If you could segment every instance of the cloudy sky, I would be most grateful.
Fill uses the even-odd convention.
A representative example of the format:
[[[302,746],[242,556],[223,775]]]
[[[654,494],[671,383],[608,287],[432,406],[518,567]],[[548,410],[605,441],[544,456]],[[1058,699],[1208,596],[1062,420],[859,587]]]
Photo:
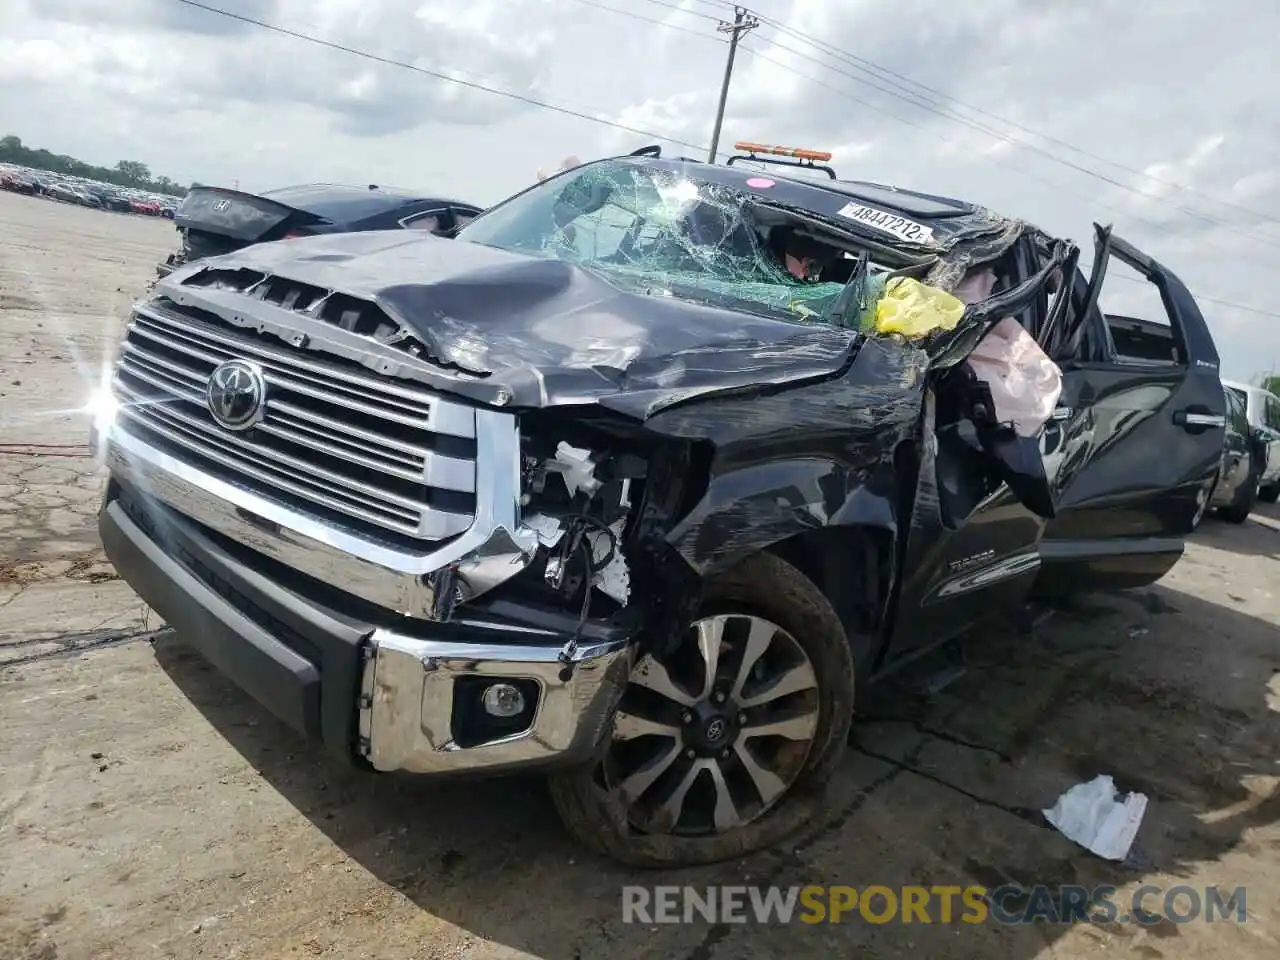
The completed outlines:
[[[1092,219],[1104,221],[1175,269],[1201,298],[1223,355],[1224,375],[1243,379],[1280,364],[1280,72],[1274,53],[1280,6],[1247,0],[1077,1],[1069,4],[1027,0],[757,0],[749,6],[766,21],[743,41],[720,145],[750,138],[832,150],[841,177],[876,180],[977,200],[1089,245]],[[174,0],[6,0],[0,6],[0,133],[100,164],[132,158],[169,177],[260,189],[305,181],[395,184],[491,203],[529,182],[536,171],[571,153],[586,158],[633,149],[655,139],[499,97],[208,13]],[[693,144],[675,151],[702,157],[708,142],[726,50],[714,20],[732,13],[724,0],[206,0],[214,6],[332,42]],[[1104,297],[1113,312],[1153,310],[1141,284],[1114,280]]]

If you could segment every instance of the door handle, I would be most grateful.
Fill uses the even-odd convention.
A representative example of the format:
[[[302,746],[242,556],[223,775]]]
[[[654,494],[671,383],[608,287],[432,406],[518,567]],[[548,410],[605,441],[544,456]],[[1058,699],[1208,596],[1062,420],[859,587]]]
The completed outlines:
[[[1070,419],[1074,413],[1073,408],[1066,406],[1057,406],[1054,410],[1050,418],[1055,421],[1065,421]]]
[[[1185,410],[1178,410],[1173,415],[1173,422],[1187,430],[1220,427],[1225,427],[1226,421],[1224,416]]]

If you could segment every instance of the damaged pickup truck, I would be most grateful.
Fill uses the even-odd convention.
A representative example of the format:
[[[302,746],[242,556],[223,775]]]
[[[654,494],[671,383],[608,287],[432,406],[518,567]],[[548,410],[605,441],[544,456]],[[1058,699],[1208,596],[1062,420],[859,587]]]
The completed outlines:
[[[576,837],[630,864],[687,864],[727,858],[775,843],[813,817],[848,736],[857,688],[1035,593],[1146,585],[1176,564],[1224,440],[1217,352],[1194,298],[1168,269],[1099,227],[1091,277],[1078,270],[1076,246],[974,205],[870,184],[805,179],[660,157],[652,150],[572,168],[504,201],[447,241],[422,232],[358,233],[269,242],[177,268],[135,306],[112,380],[95,417],[95,438],[110,474],[100,518],[101,540],[118,571],[178,634],[289,726],[364,768],[432,774],[547,770],[561,817]],[[1119,358],[1097,299],[1110,257],[1129,263],[1160,290],[1177,353],[1176,363]]]

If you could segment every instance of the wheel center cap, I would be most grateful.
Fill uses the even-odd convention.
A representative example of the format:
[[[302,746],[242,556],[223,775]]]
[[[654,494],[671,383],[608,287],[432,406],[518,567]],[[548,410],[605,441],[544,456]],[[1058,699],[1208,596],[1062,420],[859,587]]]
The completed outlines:
[[[718,744],[724,739],[727,732],[727,724],[723,718],[716,717],[706,724],[704,731],[704,737],[709,744]]]
[[[684,731],[684,744],[698,755],[705,756],[713,756],[721,754],[732,746],[738,736],[738,728],[734,714],[708,702],[694,708],[692,714],[688,719]]]

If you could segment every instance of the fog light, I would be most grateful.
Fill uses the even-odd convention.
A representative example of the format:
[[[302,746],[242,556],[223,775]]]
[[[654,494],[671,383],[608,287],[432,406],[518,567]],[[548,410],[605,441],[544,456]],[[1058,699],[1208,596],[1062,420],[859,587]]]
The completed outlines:
[[[482,694],[482,704],[486,712],[496,718],[509,719],[517,716],[525,710],[525,696],[516,686],[506,683],[496,683],[487,687]]]

